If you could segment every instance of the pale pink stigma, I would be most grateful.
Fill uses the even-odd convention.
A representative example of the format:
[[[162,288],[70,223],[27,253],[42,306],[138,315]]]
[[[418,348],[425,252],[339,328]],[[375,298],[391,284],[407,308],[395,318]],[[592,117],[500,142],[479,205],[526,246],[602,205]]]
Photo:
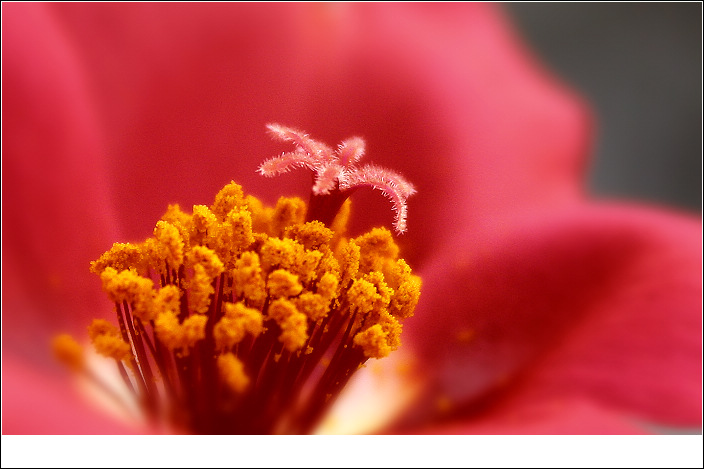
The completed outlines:
[[[396,172],[373,165],[357,167],[356,163],[365,155],[365,141],[359,137],[354,137],[344,140],[335,151],[323,143],[311,138],[304,132],[277,124],[266,125],[274,138],[295,144],[295,150],[270,159],[261,164],[258,170],[260,174],[269,177],[285,173],[295,168],[304,167],[316,173],[313,192],[316,196],[327,195],[334,191],[342,192],[366,186],[379,190],[391,201],[395,215],[394,228],[400,234],[406,231],[407,206],[406,202],[408,197],[415,193],[413,185]]]

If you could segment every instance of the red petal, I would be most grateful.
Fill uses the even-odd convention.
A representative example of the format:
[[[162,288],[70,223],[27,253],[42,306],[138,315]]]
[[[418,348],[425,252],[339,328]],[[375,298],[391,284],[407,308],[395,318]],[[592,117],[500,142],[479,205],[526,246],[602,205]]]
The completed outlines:
[[[489,415],[467,420],[454,420],[427,427],[413,428],[415,434],[437,434],[514,435],[632,435],[649,433],[635,423],[629,416],[612,409],[603,408],[588,400],[572,399],[564,399],[545,402],[534,402],[521,406],[508,406],[492,411]]]
[[[48,343],[42,330],[72,327],[73,321],[83,324],[106,304],[96,277],[88,272],[89,263],[108,247],[116,236],[106,181],[105,159],[96,116],[80,66],[64,33],[41,4],[12,4],[3,7],[3,158],[2,162],[3,226],[3,337],[5,345]]]
[[[302,5],[230,4],[223,5],[55,4],[50,7],[62,21],[88,75],[106,133],[119,220],[129,238],[145,238],[168,203],[206,203],[231,177],[272,204],[280,194],[309,194],[310,176],[297,173],[271,181],[255,174],[261,161],[286,149],[266,137],[265,124],[272,121],[300,128],[331,145],[355,134],[367,139],[368,161],[400,172],[419,188],[409,207],[409,233],[402,238],[412,264],[427,256],[430,244],[449,230],[473,223],[478,218],[532,204],[558,204],[577,195],[588,134],[583,106],[539,69],[509,31],[502,15],[491,5],[306,4]],[[375,224],[390,226],[394,216],[379,193],[356,193],[355,232]]]
[[[508,397],[522,401],[574,398],[592,399],[643,421],[654,421],[669,425],[694,426],[701,425],[701,270],[701,221],[689,218],[628,207],[604,206],[583,206],[559,212],[527,214],[524,220],[495,220],[495,226],[447,244],[447,252],[424,272],[424,290],[416,317],[409,320],[403,332],[422,364],[420,371],[428,381],[426,407],[408,420],[434,419],[436,400],[448,400],[468,414],[485,411]]]
[[[97,407],[81,397],[75,388],[68,381],[66,373],[59,374],[47,367],[40,373],[34,364],[3,352],[2,365],[3,398],[2,411],[3,418],[2,427],[3,434],[71,434],[75,435],[90,434],[137,434],[141,429],[137,427],[132,427],[105,416]]]

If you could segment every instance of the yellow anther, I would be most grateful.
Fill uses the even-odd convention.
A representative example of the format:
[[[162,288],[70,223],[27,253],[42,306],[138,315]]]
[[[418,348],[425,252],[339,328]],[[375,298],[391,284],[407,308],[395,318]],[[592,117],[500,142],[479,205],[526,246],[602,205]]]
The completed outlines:
[[[399,320],[384,310],[378,319],[378,324],[386,334],[386,341],[392,351],[397,350],[401,343],[400,338],[402,330],[402,325]]]
[[[208,317],[204,315],[192,315],[184,320],[183,324],[181,325],[182,333],[182,346],[184,349],[192,347],[199,341],[205,339],[205,327],[208,320]]]
[[[341,244],[340,251],[340,257],[341,285],[346,288],[350,282],[356,279],[359,271],[360,263],[360,258],[361,252],[359,247],[354,240],[350,240]]]
[[[384,265],[387,260],[395,260],[398,256],[399,250],[393,239],[391,232],[384,228],[374,228],[371,231],[360,236],[355,239],[355,243],[360,247],[360,266],[359,268],[362,273],[367,273],[371,271],[381,271]]]
[[[90,263],[90,269],[92,273],[101,274],[106,268],[110,267],[118,271],[126,270],[131,268],[136,269],[141,269],[143,265],[143,255],[141,247],[137,245],[129,243],[114,243],[111,249],[106,252],[97,260]]]
[[[292,266],[289,269],[298,275],[303,283],[308,284],[314,281],[318,276],[318,267],[320,262],[323,257],[323,252],[316,250],[303,250],[301,246],[297,256],[297,262]]]
[[[248,195],[245,199],[249,211],[250,211],[252,218],[252,228],[254,232],[261,233],[269,233],[274,210],[269,207],[264,207],[261,201],[254,196]]]
[[[244,365],[233,353],[226,353],[218,356],[217,363],[219,374],[222,379],[224,384],[231,390],[237,393],[241,393],[246,390],[250,381],[244,370]]]
[[[283,268],[289,270],[296,266],[302,254],[303,248],[298,242],[290,239],[268,238],[261,247],[260,252],[262,268],[266,271],[278,268]]]
[[[387,333],[383,331],[382,326],[377,324],[372,326],[364,331],[356,334],[353,340],[353,344],[362,348],[366,357],[379,359],[387,356],[392,351],[387,342]]]
[[[218,225],[216,238],[212,242],[214,249],[221,260],[231,269],[238,255],[247,248],[254,242],[254,238],[252,230],[252,221],[250,212],[243,208],[235,208],[225,216],[225,221]]]
[[[290,226],[303,223],[306,215],[306,204],[302,199],[295,197],[280,197],[277,203],[272,217],[271,228],[271,233],[275,236],[282,236],[286,228]]]
[[[306,315],[298,311],[296,307],[292,302],[285,299],[276,299],[269,305],[268,314],[278,324],[282,331],[278,339],[283,343],[285,348],[291,352],[301,349],[305,343],[308,337],[307,330],[307,319]]]
[[[320,279],[327,274],[333,275],[338,283],[340,279],[340,265],[334,254],[327,246],[323,246],[320,250],[322,254],[322,258],[319,260],[317,268],[317,278]]]
[[[191,246],[202,245],[208,245],[210,242],[212,237],[216,234],[218,223],[217,218],[210,210],[207,206],[201,205],[194,205],[192,219],[190,237],[190,242]]]
[[[299,311],[305,314],[311,321],[316,322],[326,316],[329,310],[330,299],[323,296],[324,295],[308,292],[304,292],[298,297],[292,300]]]
[[[232,181],[216,194],[215,200],[211,208],[212,213],[220,220],[224,221],[225,217],[234,209],[240,209],[246,205],[242,187],[233,181]]]
[[[312,250],[318,250],[324,245],[329,245],[334,233],[321,222],[316,220],[302,224],[298,224],[287,227],[284,231],[284,237],[294,239],[304,246],[305,249]]]
[[[178,229],[184,244],[184,251],[190,250],[190,232],[192,224],[192,215],[187,213],[183,212],[178,204],[173,204],[168,206],[167,210],[161,219],[169,223]]]
[[[181,341],[182,335],[181,326],[176,314],[172,312],[166,312],[157,316],[154,322],[154,329],[158,338],[169,350],[173,350],[181,346],[182,340]]]
[[[154,293],[152,280],[139,276],[134,270],[125,270],[118,273],[113,268],[108,267],[101,274],[101,279],[103,282],[103,287],[112,301],[119,304],[125,301],[133,307],[133,312],[136,316],[146,320],[152,319],[153,299]]]
[[[163,220],[168,222],[173,225],[177,227],[181,226],[186,227],[190,225],[192,216],[190,214],[183,212],[178,204],[168,204],[167,210],[161,218]]]
[[[176,315],[168,312],[159,315],[154,322],[154,329],[160,341],[170,350],[181,349],[183,354],[187,355],[190,349],[199,341],[205,339],[205,328],[208,318],[204,315],[194,315],[186,318],[181,325]]]
[[[180,299],[181,293],[179,288],[174,285],[166,285],[157,291],[153,302],[154,318],[155,318],[164,313],[170,313],[177,316],[180,311]]]
[[[337,297],[337,291],[339,282],[336,273],[332,272],[327,272],[322,275],[317,285],[317,292],[328,301]]]
[[[88,329],[89,336],[92,340],[101,335],[107,335],[120,336],[120,330],[116,326],[112,325],[109,321],[102,319],[94,319]]]
[[[347,297],[352,311],[362,314],[366,314],[374,311],[379,312],[380,307],[383,306],[382,297],[377,291],[375,285],[364,279],[358,279],[353,282],[351,286],[347,291]]]
[[[380,296],[380,303],[377,307],[377,309],[386,308],[389,304],[391,299],[395,292],[386,284],[383,273],[376,271],[364,275],[363,278],[374,285],[377,291]]]
[[[92,342],[97,352],[107,357],[113,358],[119,361],[130,358],[131,354],[131,347],[128,343],[124,341],[118,328],[114,326],[107,321],[100,319],[95,319],[89,327],[88,331]]]
[[[261,312],[255,309],[246,307],[243,303],[232,303],[227,302],[224,307],[225,312],[223,317],[214,327],[213,332],[217,348],[221,350],[230,348],[242,341],[247,333],[255,337],[259,335],[263,332],[263,318]]]
[[[188,299],[190,308],[195,312],[203,314],[207,313],[211,297],[214,293],[213,280],[225,270],[223,264],[213,250],[203,246],[194,246],[188,254],[188,265],[193,265],[193,275],[188,284],[190,291]]]
[[[395,290],[389,306],[389,312],[400,320],[412,316],[419,300],[422,281],[420,277],[412,274],[410,268],[403,259],[398,259],[393,265],[386,277],[390,279],[390,284]]]
[[[224,271],[224,265],[217,255],[212,249],[202,246],[194,246],[188,254],[188,266],[202,265],[205,275],[213,279],[219,275]]]
[[[171,269],[177,270],[183,264],[184,250],[184,243],[180,232],[175,226],[168,222],[162,220],[157,222],[156,226],[154,230],[154,235],[158,242],[158,245],[161,247],[160,252],[161,256],[168,264]]]
[[[140,244],[117,243],[90,266],[98,274],[110,299],[116,303],[120,329],[103,320],[95,320],[88,332],[98,353],[125,362],[133,375],[121,371],[135,397],[152,416],[174,416],[176,425],[194,423],[193,431],[258,431],[305,432],[315,424],[320,404],[333,397],[352,372],[371,358],[382,358],[400,346],[401,319],[411,316],[420,296],[421,281],[398,255],[398,248],[388,230],[378,228],[354,239],[344,238],[351,205],[347,200],[328,226],[319,221],[304,222],[307,209],[302,199],[280,197],[275,208],[265,207],[256,197],[244,196],[241,187],[232,181],[217,194],[212,206],[194,205],[192,214],[184,213],[178,205],[170,205],[149,238]],[[358,138],[345,141],[336,152],[296,131],[273,125],[270,130],[281,138],[303,144],[303,153],[290,153],[286,158],[334,159],[336,155],[352,164],[365,151]],[[81,345],[68,336],[58,336],[53,345],[56,357],[76,371],[85,366]],[[330,198],[319,198],[309,216],[327,222],[343,194],[335,194]],[[338,191],[334,179],[322,177],[315,184],[319,190]],[[290,394],[280,399],[269,394],[281,388]],[[401,196],[411,190],[403,186],[398,189]],[[403,228],[403,216],[397,219],[397,228]]]
[[[295,296],[301,293],[303,288],[298,279],[298,276],[283,269],[277,269],[269,274],[267,282],[267,287],[270,296],[274,298]]]
[[[85,362],[83,347],[68,334],[62,334],[52,339],[52,347],[54,355],[59,361],[74,371],[78,371],[84,368]]]
[[[232,272],[234,292],[236,296],[246,299],[249,305],[258,308],[262,307],[266,298],[265,283],[262,274],[259,257],[256,253],[248,251],[243,253],[235,263],[235,267]]]
[[[190,293],[188,298],[189,306],[194,312],[202,314],[207,313],[209,308],[211,295],[213,295],[215,291],[213,285],[212,287],[213,278],[208,275],[205,268],[202,264],[196,264],[193,269],[194,271],[193,277],[189,280],[189,291]]]

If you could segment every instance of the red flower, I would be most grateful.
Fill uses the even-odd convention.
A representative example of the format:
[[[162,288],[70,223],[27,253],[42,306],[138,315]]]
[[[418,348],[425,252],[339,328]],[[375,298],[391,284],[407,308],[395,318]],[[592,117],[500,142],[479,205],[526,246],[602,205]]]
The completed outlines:
[[[370,159],[405,175],[418,189],[408,208],[408,233],[399,238],[403,255],[425,281],[416,316],[405,323],[403,357],[416,357],[411,375],[397,375],[419,391],[385,431],[427,433],[630,433],[647,431],[650,424],[690,428],[701,426],[701,220],[682,213],[592,200],[584,191],[583,178],[590,143],[589,114],[584,102],[537,66],[492,4],[107,4],[3,4],[3,429],[5,433],[106,433],[127,431],[73,394],[54,367],[45,344],[60,329],[83,335],[89,318],[112,310],[87,266],[114,242],[145,239],[168,203],[203,204],[231,179],[271,204],[281,194],[304,194],[310,178],[301,171],[271,181],[255,173],[263,159],[281,152],[281,146],[265,137],[265,123],[276,122],[304,129],[324,142],[336,142],[355,134],[365,138]],[[371,190],[355,193],[354,231],[393,221],[387,201]]]

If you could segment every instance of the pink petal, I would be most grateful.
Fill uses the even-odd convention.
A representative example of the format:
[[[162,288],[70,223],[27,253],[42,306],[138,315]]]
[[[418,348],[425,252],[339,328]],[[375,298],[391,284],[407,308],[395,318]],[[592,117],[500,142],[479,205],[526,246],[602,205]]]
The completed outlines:
[[[39,371],[35,364],[8,354],[4,351],[2,361],[3,420],[2,425],[2,434],[72,434],[76,435],[91,434],[136,434],[144,429],[135,426],[131,426],[106,416],[101,409],[82,397],[78,389],[71,385],[65,372],[47,367]]]
[[[518,406],[505,406],[495,410],[487,415],[480,415],[470,419],[455,419],[442,422],[426,427],[413,428],[414,432],[425,434],[445,434],[520,435],[634,435],[649,433],[626,415],[614,409],[603,408],[589,400],[573,399],[564,399],[544,402],[532,402],[528,405]]]
[[[106,162],[96,115],[81,68],[64,32],[41,4],[12,4],[3,7],[3,286],[3,346],[11,344],[28,350],[48,343],[47,329],[68,328],[97,314],[107,303],[94,276],[88,272],[89,262],[99,256],[117,235],[108,194],[109,187],[106,181]]]
[[[444,234],[498,212],[512,211],[537,204],[558,205],[578,195],[588,132],[583,104],[542,72],[510,32],[505,20],[494,5],[292,4],[145,5],[141,4],[54,4],[50,7],[72,38],[72,46],[82,63],[104,127],[119,222],[129,239],[145,238],[168,203],[192,204],[205,203],[231,178],[272,204],[281,195],[308,195],[310,176],[297,171],[271,182],[255,174],[262,160],[287,149],[262,137],[266,122],[292,123],[324,142],[333,143],[358,133],[366,138],[369,161],[400,172],[418,186],[419,194],[409,208],[409,233],[404,236],[409,261],[416,266]],[[392,224],[387,202],[371,191],[356,192],[352,235],[372,226]]]
[[[446,252],[424,271],[424,290],[419,306],[420,313],[406,323],[404,333],[422,364],[419,371],[428,382],[425,408],[416,408],[409,421],[428,421],[438,416],[433,404],[440,398],[473,412],[491,409],[509,398],[520,403],[549,399],[592,399],[599,405],[614,408],[641,421],[688,427],[701,425],[701,268],[701,220],[632,207],[604,206],[578,206],[557,212],[532,214],[523,219],[495,220],[492,226],[472,235],[464,235],[446,244]]]

